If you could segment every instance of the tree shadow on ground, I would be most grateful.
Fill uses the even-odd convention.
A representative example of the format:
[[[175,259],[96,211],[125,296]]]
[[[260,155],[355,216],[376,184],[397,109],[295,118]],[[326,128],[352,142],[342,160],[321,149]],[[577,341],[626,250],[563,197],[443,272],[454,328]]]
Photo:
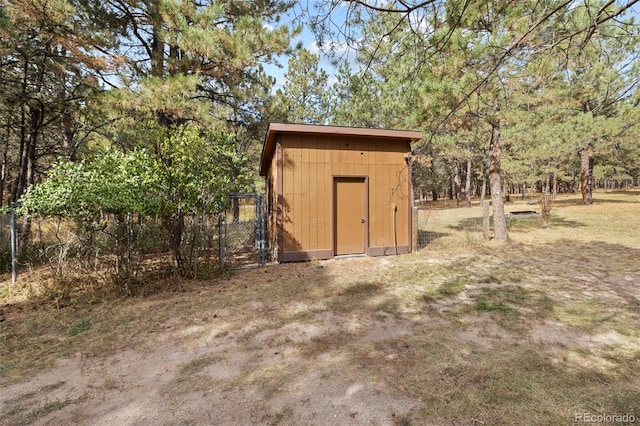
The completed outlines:
[[[542,222],[542,217],[518,218],[507,218],[507,224],[510,230],[513,229],[522,232],[527,232],[528,230],[549,227],[556,227],[579,228],[588,226],[584,222],[577,221],[551,215],[546,224]],[[482,232],[483,217],[475,217],[461,220],[455,225],[449,225],[447,228],[458,231],[469,231]],[[443,236],[449,234],[441,234]],[[493,228],[493,223],[490,227]],[[491,218],[491,223],[493,222]]]
[[[623,299],[636,311],[640,306],[640,288],[637,284],[640,279],[640,268],[636,260],[640,257],[640,250],[619,244],[605,242],[601,241],[581,242],[570,239],[564,239],[537,246],[518,244],[509,246],[509,257],[515,264],[529,262],[538,263],[545,274],[553,275],[557,281],[561,281],[591,284],[586,286],[586,292],[585,296],[592,297],[600,292],[602,299],[606,297],[605,293],[614,294]]]
[[[639,201],[623,200],[617,198],[613,199],[602,198],[598,197],[598,194],[594,194],[593,201],[593,205],[604,204],[637,204]],[[552,201],[551,205],[556,207],[561,206],[565,207],[568,206],[581,206],[585,205],[581,199],[571,198],[573,199],[557,199]],[[632,193],[625,193],[625,195],[637,195]]]
[[[524,233],[541,228],[572,228],[570,229],[579,228],[583,228],[589,225],[579,221],[577,221],[551,215],[546,217],[546,223],[542,216],[534,218],[509,218],[507,223],[510,231],[511,230]]]

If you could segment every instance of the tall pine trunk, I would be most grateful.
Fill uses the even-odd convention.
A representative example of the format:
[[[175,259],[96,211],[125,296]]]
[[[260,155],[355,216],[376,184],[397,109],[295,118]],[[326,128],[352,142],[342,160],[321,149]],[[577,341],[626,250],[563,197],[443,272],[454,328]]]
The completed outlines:
[[[6,135],[4,141],[0,170],[0,207],[2,207],[4,203],[6,185],[7,183],[7,179],[8,159],[9,143],[11,136],[11,126],[10,121],[11,120],[7,119],[6,130]]]
[[[460,170],[460,166],[458,162],[456,160],[454,168],[453,183],[452,190],[455,192],[456,206],[460,206],[461,192],[461,185]]]
[[[492,129],[490,147],[490,161],[489,180],[491,193],[493,216],[494,238],[499,241],[506,241],[509,239],[507,231],[506,220],[504,209],[504,202],[501,183],[501,159],[502,149],[500,129],[500,123],[498,118],[490,122]]]
[[[466,180],[465,185],[466,205],[467,207],[471,207],[471,156],[469,155],[466,163]]]
[[[593,159],[591,153],[589,149],[583,149],[580,151],[581,159],[581,192],[582,196],[583,204],[588,205],[592,204],[593,201],[592,196],[592,179]]]

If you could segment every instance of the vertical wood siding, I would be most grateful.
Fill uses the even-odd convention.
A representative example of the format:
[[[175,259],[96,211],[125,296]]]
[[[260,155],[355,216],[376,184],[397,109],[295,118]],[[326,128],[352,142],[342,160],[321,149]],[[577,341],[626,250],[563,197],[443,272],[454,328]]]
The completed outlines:
[[[284,134],[279,136],[283,151],[282,176],[276,177],[282,179],[283,236],[282,247],[284,252],[332,250],[332,176],[368,176],[369,194],[369,247],[409,246],[409,169],[404,159],[407,154],[407,140],[358,137],[339,137],[323,135],[308,135]]]

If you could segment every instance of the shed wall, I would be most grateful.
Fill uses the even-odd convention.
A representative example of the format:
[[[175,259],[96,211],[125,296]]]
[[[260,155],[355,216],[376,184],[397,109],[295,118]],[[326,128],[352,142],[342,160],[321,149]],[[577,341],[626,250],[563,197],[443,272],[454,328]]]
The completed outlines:
[[[355,137],[339,137],[328,135],[316,135],[280,134],[278,139],[282,152],[281,200],[282,216],[282,252],[309,252],[317,258],[330,257],[333,249],[332,180],[333,176],[368,176],[368,220],[369,242],[368,254],[377,255],[395,253],[397,247],[399,253],[409,251],[410,173],[404,159],[410,149],[407,140]]]

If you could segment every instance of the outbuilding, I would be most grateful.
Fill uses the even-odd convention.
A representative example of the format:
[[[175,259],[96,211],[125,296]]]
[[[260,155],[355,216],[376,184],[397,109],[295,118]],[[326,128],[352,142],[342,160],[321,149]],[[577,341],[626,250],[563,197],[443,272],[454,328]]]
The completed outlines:
[[[266,133],[259,172],[266,180],[266,207],[268,243],[275,259],[281,262],[329,258],[342,255],[364,255],[375,256],[407,253],[411,251],[412,231],[411,143],[422,138],[421,132],[411,131],[296,124],[271,123]]]

